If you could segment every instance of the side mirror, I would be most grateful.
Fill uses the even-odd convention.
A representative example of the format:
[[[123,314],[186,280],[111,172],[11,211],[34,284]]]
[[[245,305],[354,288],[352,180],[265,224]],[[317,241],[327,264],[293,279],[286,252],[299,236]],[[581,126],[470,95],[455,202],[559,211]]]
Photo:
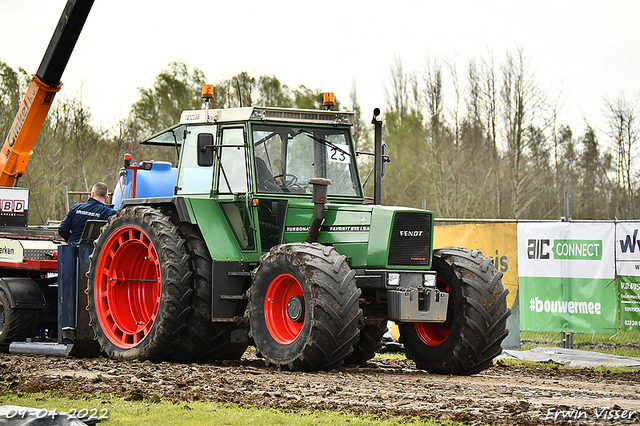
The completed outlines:
[[[386,153],[386,149],[387,147],[385,143],[384,142],[381,146],[382,162],[382,169],[381,176],[383,177],[385,176],[386,166],[386,162],[388,162],[390,161],[388,156]]]
[[[198,134],[197,145],[197,160],[198,166],[205,167],[209,167],[213,165],[214,155],[214,136],[210,133],[202,133]]]

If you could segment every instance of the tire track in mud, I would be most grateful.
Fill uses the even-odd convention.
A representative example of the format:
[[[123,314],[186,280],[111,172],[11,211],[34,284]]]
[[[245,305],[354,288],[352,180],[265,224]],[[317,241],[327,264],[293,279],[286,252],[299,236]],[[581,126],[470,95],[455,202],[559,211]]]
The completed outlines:
[[[404,359],[376,359],[362,367],[345,367],[327,372],[306,373],[282,371],[267,367],[250,349],[240,361],[227,361],[211,364],[181,364],[110,360],[105,358],[85,359],[61,358],[31,355],[0,354],[0,387],[23,392],[50,391],[62,396],[74,398],[95,394],[123,396],[132,400],[211,401],[297,412],[311,410],[338,410],[387,418],[393,417],[429,419],[447,419],[471,424],[520,425],[559,424],[617,424],[640,423],[640,372],[610,373],[586,369],[560,369],[552,366],[518,367],[499,362],[491,368],[475,376],[432,375],[415,368],[412,362]],[[607,406],[620,414],[625,410],[637,411],[629,419],[602,420],[609,412],[602,413]]]

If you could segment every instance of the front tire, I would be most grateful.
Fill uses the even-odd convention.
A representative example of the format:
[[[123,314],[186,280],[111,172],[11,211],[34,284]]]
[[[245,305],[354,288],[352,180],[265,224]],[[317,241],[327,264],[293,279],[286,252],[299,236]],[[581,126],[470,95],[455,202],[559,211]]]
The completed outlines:
[[[250,331],[258,351],[267,363],[291,370],[313,371],[323,369],[327,370],[340,366],[351,353],[359,335],[358,324],[362,313],[359,306],[360,291],[355,284],[355,273],[348,265],[345,257],[337,253],[336,249],[317,244],[298,243],[277,246],[261,259],[261,264],[254,272],[249,304]]]
[[[158,360],[167,359],[180,342],[180,333],[186,325],[186,317],[189,311],[190,283],[191,272],[188,267],[189,256],[185,247],[185,243],[168,217],[156,209],[144,206],[123,208],[103,227],[90,260],[90,270],[87,290],[90,321],[101,349],[112,359],[143,359]]]
[[[434,249],[432,270],[437,271],[437,285],[439,290],[449,293],[449,307],[446,320],[443,324],[429,323],[399,323],[400,340],[405,346],[407,356],[415,362],[417,367],[431,373],[465,375],[477,373],[491,366],[493,358],[501,353],[501,342],[507,335],[506,320],[510,313],[506,303],[508,291],[504,289],[501,281],[502,273],[496,271],[492,263],[492,259],[484,257],[479,251],[471,251],[459,248]]]

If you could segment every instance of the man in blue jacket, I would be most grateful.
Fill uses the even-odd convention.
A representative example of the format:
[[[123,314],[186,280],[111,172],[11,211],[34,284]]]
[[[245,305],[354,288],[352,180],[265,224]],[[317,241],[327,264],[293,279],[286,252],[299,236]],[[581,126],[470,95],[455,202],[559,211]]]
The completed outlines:
[[[65,240],[69,244],[79,242],[81,236],[87,220],[106,220],[117,212],[106,204],[108,193],[108,188],[106,184],[102,182],[98,182],[93,185],[91,192],[91,197],[87,202],[73,205],[59,226],[58,232]]]

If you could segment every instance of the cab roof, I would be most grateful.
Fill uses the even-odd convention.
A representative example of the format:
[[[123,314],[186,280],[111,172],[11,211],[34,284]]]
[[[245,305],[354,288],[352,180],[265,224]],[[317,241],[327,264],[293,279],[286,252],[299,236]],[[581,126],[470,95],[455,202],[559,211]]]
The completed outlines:
[[[142,141],[141,145],[180,146],[182,142],[182,133],[186,125],[195,124],[212,124],[245,121],[274,121],[307,124],[326,124],[353,125],[354,113],[345,111],[318,110],[266,107],[253,106],[248,107],[221,109],[199,110],[188,110],[182,112],[179,123],[157,133]]]
[[[201,123],[219,123],[241,121],[280,121],[300,123],[333,124],[343,124],[352,125],[354,113],[343,111],[317,110],[282,108],[252,106],[250,107],[208,110],[208,121],[207,118],[207,110],[198,110],[184,111],[181,115],[180,124]]]

